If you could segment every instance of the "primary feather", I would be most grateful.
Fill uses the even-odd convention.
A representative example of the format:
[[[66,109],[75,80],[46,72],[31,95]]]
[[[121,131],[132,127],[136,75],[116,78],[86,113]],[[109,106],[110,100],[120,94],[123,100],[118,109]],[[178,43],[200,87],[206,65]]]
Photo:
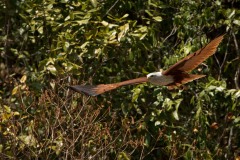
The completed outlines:
[[[165,71],[164,70],[163,74],[168,75],[170,75],[176,73],[177,71],[188,72],[189,72],[194,69],[200,64],[204,61],[209,57],[215,53],[217,48],[219,44],[222,40],[224,36],[225,35],[221,35],[213,40],[208,44],[204,47],[200,49],[194,53],[190,54],[186,57],[179,61],[175,64]]]

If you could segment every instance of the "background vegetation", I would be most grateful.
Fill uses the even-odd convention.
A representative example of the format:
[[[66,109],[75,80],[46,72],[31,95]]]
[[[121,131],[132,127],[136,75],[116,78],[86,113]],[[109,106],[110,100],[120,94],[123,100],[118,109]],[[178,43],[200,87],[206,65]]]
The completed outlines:
[[[240,0],[213,1],[179,0],[172,1],[146,0],[127,1],[123,0],[36,0],[2,0],[0,4],[0,153],[0,159],[31,159],[35,158],[52,159],[166,159],[238,159],[240,155],[240,60],[240,31]],[[158,70],[167,68],[188,54],[195,51],[225,32],[225,38],[218,48],[217,53],[201,65],[194,73],[206,74],[206,77],[186,85],[188,89],[169,91],[164,87],[154,86],[150,84],[144,84],[124,87],[97,97],[90,97],[72,92],[66,87],[73,84],[90,84],[111,83],[139,77]]]

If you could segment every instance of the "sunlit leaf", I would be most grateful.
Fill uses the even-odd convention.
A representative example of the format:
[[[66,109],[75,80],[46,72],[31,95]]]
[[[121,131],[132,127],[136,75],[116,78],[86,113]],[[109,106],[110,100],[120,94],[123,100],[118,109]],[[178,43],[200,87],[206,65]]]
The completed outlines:
[[[153,15],[149,10],[145,10],[145,11],[148,15],[152,17]]]
[[[8,113],[11,113],[11,108],[9,106],[5,105],[4,106],[4,111]]]
[[[38,32],[41,34],[43,34],[43,27],[42,25],[39,29],[38,27]]]
[[[57,73],[57,70],[56,69],[53,65],[49,65],[47,68],[47,70],[48,70],[54,75],[58,74]]]
[[[121,19],[126,18],[130,15],[128,14],[123,14],[125,15],[121,17]]]
[[[14,87],[14,89],[12,91],[12,95],[14,95],[18,93],[19,89],[20,86],[18,86]]]
[[[77,22],[79,25],[88,24],[89,20],[90,19],[83,19],[85,20],[74,21]]]
[[[131,91],[133,91],[132,102],[138,101],[137,100],[141,92],[141,89],[140,88],[136,88]]]
[[[109,23],[105,21],[100,22],[103,24],[101,25],[108,26]]]
[[[90,0],[91,4],[92,2],[93,7],[97,7],[98,1],[96,0]]]
[[[240,20],[236,20],[236,19],[232,22],[235,24],[239,26],[240,26]]]
[[[162,21],[162,17],[158,16],[157,17],[153,17],[154,20],[160,22]]]
[[[120,33],[118,35],[118,41],[120,41],[122,37],[124,37],[127,32],[129,29],[129,24],[127,23],[128,24],[124,24],[124,25],[119,27],[120,31]]]
[[[21,83],[25,83],[27,78],[26,74],[25,76],[24,74],[20,80]]]

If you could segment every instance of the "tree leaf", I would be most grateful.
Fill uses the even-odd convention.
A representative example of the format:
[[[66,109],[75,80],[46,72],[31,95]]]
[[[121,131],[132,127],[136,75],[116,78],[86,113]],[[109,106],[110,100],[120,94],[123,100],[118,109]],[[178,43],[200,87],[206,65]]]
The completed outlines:
[[[158,16],[152,18],[155,19],[153,20],[160,22],[162,21],[162,17]]]

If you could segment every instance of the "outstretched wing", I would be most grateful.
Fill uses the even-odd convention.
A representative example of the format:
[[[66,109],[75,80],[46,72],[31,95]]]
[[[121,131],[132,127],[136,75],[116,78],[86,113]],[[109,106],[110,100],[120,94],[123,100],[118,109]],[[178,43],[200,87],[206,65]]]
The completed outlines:
[[[216,52],[216,50],[219,44],[222,40],[224,36],[225,35],[221,35],[213,40],[208,44],[204,47],[200,49],[194,53],[190,54],[186,57],[179,61],[175,64],[165,71],[164,70],[163,74],[168,75],[170,75],[176,73],[176,71],[189,72],[194,69],[205,60]]]
[[[90,96],[96,96],[103,93],[107,92],[122,86],[136,84],[147,82],[147,77],[140,77],[142,78],[138,78],[121,82],[117,83],[109,84],[91,85],[80,85],[70,86],[69,88],[75,91],[80,93],[84,93]]]
[[[200,75],[190,74],[182,72],[182,73],[177,74],[179,75],[174,76],[174,80],[176,80],[172,83],[167,85],[168,87],[168,89],[173,89],[187,83],[200,78],[205,77],[205,75]]]
[[[106,92],[117,88],[119,86],[115,84],[101,84],[99,85],[81,85],[69,86],[69,88],[77,92],[86,94],[87,95],[92,96],[96,96],[98,95]]]

